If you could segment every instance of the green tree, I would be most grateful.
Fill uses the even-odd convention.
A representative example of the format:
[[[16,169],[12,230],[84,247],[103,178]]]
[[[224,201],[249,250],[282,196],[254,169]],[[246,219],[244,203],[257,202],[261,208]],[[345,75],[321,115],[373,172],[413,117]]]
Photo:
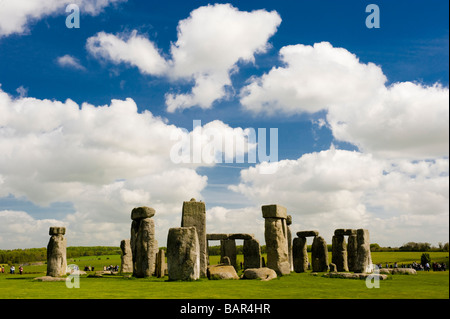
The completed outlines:
[[[426,263],[430,264],[431,262],[431,258],[429,254],[427,253],[423,253],[421,256],[421,263],[424,267],[426,264]]]

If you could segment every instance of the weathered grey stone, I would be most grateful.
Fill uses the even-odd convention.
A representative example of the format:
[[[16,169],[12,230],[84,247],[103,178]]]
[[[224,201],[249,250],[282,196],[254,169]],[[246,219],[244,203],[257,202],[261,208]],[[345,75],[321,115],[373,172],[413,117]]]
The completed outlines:
[[[355,233],[354,235],[350,235],[348,238],[347,251],[347,257],[348,267],[349,271],[354,272],[356,268],[357,252],[358,247],[357,242],[357,237]]]
[[[153,217],[155,215],[155,211],[153,208],[142,206],[144,207],[138,207],[133,209],[131,215],[131,219],[134,220],[139,220]]]
[[[276,272],[272,269],[265,267],[261,268],[249,268],[245,270],[242,279],[260,279],[263,281],[268,281],[272,279],[277,278],[277,276]]]
[[[272,204],[274,205],[264,205],[262,206],[262,210],[263,218],[281,218],[286,219],[287,217],[287,209],[284,207],[280,205],[276,205]]]
[[[336,272],[338,271],[337,268],[336,264],[332,263],[330,263],[329,267],[329,271],[332,272]]]
[[[229,257],[227,256],[223,256],[222,258],[221,256],[220,263],[221,264],[226,265],[230,265],[231,267],[231,262]]]
[[[66,238],[62,235],[65,234],[65,227],[51,227],[49,233],[56,233],[58,234],[52,235],[47,246],[47,276],[58,277],[66,275],[67,270],[66,247],[67,247]]]
[[[344,273],[338,272],[330,272],[323,275],[325,277],[332,278],[353,279],[366,279],[370,276],[371,279],[384,280],[388,279],[388,276],[383,274],[377,274],[357,273],[348,273],[342,272]]]
[[[165,275],[166,269],[167,267],[165,259],[165,253],[164,249],[159,249],[159,250],[156,257],[156,268],[155,273],[156,277],[161,278],[163,278]]]
[[[293,261],[294,271],[298,273],[305,272],[308,268],[308,260],[307,245],[307,241],[305,237],[298,237],[293,239]]]
[[[309,237],[315,237],[319,235],[319,232],[316,230],[313,230],[309,231],[300,231],[296,233],[298,237],[302,238]]]
[[[260,268],[261,266],[261,250],[259,241],[256,239],[246,239],[248,240],[244,240],[243,248],[244,262],[244,269],[251,268]]]
[[[133,262],[131,246],[129,238],[121,241],[120,245],[121,251],[121,267],[120,269],[121,273],[132,273],[133,271]]]
[[[354,272],[363,273],[370,273],[373,271],[373,267],[370,249],[370,245],[369,232],[367,229],[357,229],[357,252],[355,268]]]
[[[290,269],[291,273],[294,270],[293,265],[292,243],[292,233],[290,229],[289,225],[292,224],[292,216],[290,215],[288,215],[286,221],[287,235],[286,233],[287,238],[288,250],[288,255],[289,259]]]
[[[315,236],[313,241],[311,249],[312,269],[315,272],[327,272],[328,270],[328,253],[327,246],[326,242],[323,237],[319,236]]]
[[[273,269],[279,275],[285,275],[289,274],[291,269],[289,261],[288,245],[287,240],[287,227],[285,219],[281,218],[265,218],[265,237],[267,257],[267,267]]]
[[[221,240],[221,258],[225,257],[225,256],[229,257],[231,265],[236,268],[237,266],[237,252],[235,240],[225,239],[227,240]]]
[[[196,201],[193,197],[190,201],[183,202],[181,227],[190,227],[192,226],[196,228],[198,238],[200,253],[200,277],[206,277],[207,268],[208,262],[208,258],[206,232],[206,212],[205,203],[200,201]]]
[[[207,240],[224,240],[228,239],[229,235],[227,234],[220,234],[216,233],[218,234],[207,234],[206,236]]]
[[[334,235],[339,236],[345,236],[356,235],[356,230],[354,229],[336,229],[334,233]]]
[[[230,265],[222,265],[218,264],[220,265],[211,265],[207,267],[207,275],[208,279],[213,280],[228,279],[232,279],[236,280],[239,279],[239,278],[234,267]]]
[[[227,239],[232,240],[247,240],[255,238],[253,234],[239,233],[232,233],[234,234],[229,234]]]
[[[344,235],[334,235],[332,238],[332,263],[336,265],[337,269],[337,271],[341,272],[345,272],[349,271],[348,266],[347,257],[348,259],[347,252],[347,246],[345,240]]]
[[[141,278],[152,276],[155,270],[155,265],[157,249],[157,242],[155,238],[155,227],[153,219],[149,218],[133,220],[132,225],[130,244],[132,250],[133,268],[133,276]]]
[[[181,227],[177,228],[173,228],[169,229],[167,243],[167,259],[169,280],[174,281],[178,280],[185,281],[197,280],[200,276],[200,248],[197,233],[195,227]]]
[[[65,227],[58,227],[54,226],[49,228],[49,234],[50,236],[55,235],[65,235],[66,229]]]
[[[292,216],[291,215],[287,215],[286,222],[287,226],[291,225],[292,223]]]

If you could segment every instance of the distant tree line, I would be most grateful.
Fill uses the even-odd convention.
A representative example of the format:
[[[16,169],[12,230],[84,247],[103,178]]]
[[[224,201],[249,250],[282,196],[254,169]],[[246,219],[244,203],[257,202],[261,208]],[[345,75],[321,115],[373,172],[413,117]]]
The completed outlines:
[[[449,250],[449,244],[448,242],[444,244],[442,243],[438,243],[438,246],[433,246],[429,243],[425,242],[424,243],[420,242],[409,242],[404,244],[400,247],[381,247],[377,244],[375,243],[370,245],[371,252],[372,251],[376,252],[387,251],[416,251],[420,252],[437,251],[448,252]]]
[[[47,248],[30,248],[28,249],[0,250],[0,264],[18,264],[28,262],[33,262],[46,261],[47,257]],[[416,251],[425,252],[438,251],[449,252],[449,243],[439,243],[437,247],[433,246],[429,243],[409,242],[399,247],[382,247],[376,243],[372,243],[370,246],[371,251],[375,252],[392,251]],[[121,253],[120,247],[104,246],[75,246],[67,248],[67,258],[75,258],[85,256],[118,255],[122,254]],[[220,245],[208,247],[208,253],[212,256],[220,256]],[[243,245],[236,245],[237,254],[243,254]],[[262,244],[261,249],[262,254],[266,254],[266,246]],[[311,245],[307,245],[308,252],[311,252]],[[329,253],[331,250],[332,245],[327,245]],[[166,249],[166,247],[161,248]]]
[[[0,250],[0,264],[18,264],[28,262],[33,262],[46,261],[47,257],[47,248],[31,248],[29,249],[22,249],[4,250]],[[119,247],[99,246],[86,247],[82,246],[76,246],[72,247],[67,247],[67,258],[75,258],[85,256],[115,255],[120,254],[121,252]]]

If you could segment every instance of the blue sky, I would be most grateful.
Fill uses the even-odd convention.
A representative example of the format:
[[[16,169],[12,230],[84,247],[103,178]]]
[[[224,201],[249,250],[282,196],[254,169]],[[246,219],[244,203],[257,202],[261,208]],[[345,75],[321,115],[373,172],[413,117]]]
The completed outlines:
[[[334,228],[362,227],[370,229],[373,241],[392,246],[411,241],[448,242],[448,1],[442,1],[235,1],[231,2],[110,0],[102,3],[90,0],[29,2],[29,7],[16,8],[12,0],[0,0],[0,117],[0,154],[0,213],[3,217],[0,239],[0,248],[46,246],[48,227],[56,223],[68,226],[69,245],[116,245],[129,234],[129,209],[140,204],[157,208],[158,240],[163,244],[169,227],[178,227],[182,202],[196,196],[207,203],[210,232],[253,232],[263,241],[263,230],[260,206],[271,202],[285,205],[293,216],[295,231],[311,228],[319,229],[329,241]],[[278,128],[278,170],[273,174],[255,174],[260,163],[177,165],[170,163],[168,134],[176,127],[192,131],[193,119],[225,131],[249,128]],[[65,6],[77,2],[81,11],[80,28],[67,29]],[[366,5],[376,3],[380,9],[380,29],[366,28]],[[168,109],[167,95],[193,98],[191,105]],[[197,95],[192,90],[203,78],[220,86],[210,91],[203,83]],[[146,68],[151,60],[165,63],[163,71]],[[177,58],[173,45],[177,46],[180,56],[187,52],[189,63]],[[112,107],[112,100],[126,101],[122,109]],[[84,102],[94,109],[89,116],[82,112]],[[240,20],[245,12],[255,23]],[[226,37],[233,31],[240,36],[230,40]],[[206,103],[202,94],[216,95]],[[143,45],[131,48],[131,39]],[[71,102],[79,106],[69,112]],[[220,13],[228,13],[226,22]],[[217,32],[208,38],[209,30]]]

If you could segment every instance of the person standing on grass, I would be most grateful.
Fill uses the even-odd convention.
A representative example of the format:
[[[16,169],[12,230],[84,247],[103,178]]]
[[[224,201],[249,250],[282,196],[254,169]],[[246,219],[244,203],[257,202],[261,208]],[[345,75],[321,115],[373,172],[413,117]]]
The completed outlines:
[[[23,268],[21,264],[19,267],[19,272],[21,276],[23,273]]]

